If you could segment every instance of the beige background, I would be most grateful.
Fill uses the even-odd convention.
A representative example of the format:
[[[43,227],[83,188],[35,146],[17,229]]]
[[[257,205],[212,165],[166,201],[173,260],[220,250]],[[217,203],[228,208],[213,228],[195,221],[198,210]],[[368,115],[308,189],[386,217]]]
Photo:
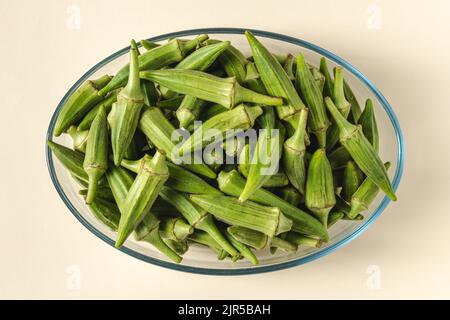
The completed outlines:
[[[0,0],[1,64],[0,136],[2,148],[0,190],[1,209],[0,256],[0,298],[7,298],[259,298],[450,298],[450,254],[449,245],[450,223],[449,197],[450,185],[450,101],[449,97],[450,45],[450,6],[448,1],[349,1],[231,1],[80,1],[12,1]],[[283,33],[310,41],[334,52],[353,64],[373,81],[389,100],[398,116],[406,139],[407,160],[404,176],[398,192],[399,202],[391,205],[369,230],[355,241],[336,252],[306,265],[270,274],[224,278],[181,273],[152,266],[112,249],[81,226],[69,212],[52,186],[46,167],[44,153],[45,132],[52,113],[65,92],[85,71],[101,59],[127,44],[131,37],[139,39],[177,30],[213,26],[246,27]],[[80,288],[74,287],[70,277],[80,271]],[[73,18],[79,8],[80,26]],[[381,281],[379,287],[372,285],[375,278]]]

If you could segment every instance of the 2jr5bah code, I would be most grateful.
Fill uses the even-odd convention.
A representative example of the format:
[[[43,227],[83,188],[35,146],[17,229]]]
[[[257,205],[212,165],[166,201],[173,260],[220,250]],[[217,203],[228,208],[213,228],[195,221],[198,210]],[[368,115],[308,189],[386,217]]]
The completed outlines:
[[[220,309],[212,307],[204,306],[190,306],[186,304],[185,306],[180,306],[178,310],[178,315],[201,315],[207,318],[214,314],[221,314],[230,317],[234,315],[270,315],[271,309],[271,305],[252,305],[240,304],[222,305]]]

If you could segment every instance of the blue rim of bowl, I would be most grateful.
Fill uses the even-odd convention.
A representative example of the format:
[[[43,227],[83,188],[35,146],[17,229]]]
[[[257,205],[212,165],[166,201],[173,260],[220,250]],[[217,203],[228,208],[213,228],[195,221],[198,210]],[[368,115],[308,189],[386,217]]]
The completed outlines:
[[[370,80],[354,67],[340,57],[318,46],[303,40],[288,36],[271,32],[252,29],[232,28],[201,28],[168,33],[147,39],[153,41],[161,41],[169,38],[196,35],[205,33],[216,34],[244,34],[247,29],[255,35],[291,43],[311,50],[337,63],[342,66],[354,75],[370,89],[379,101],[388,115],[396,134],[398,153],[397,166],[393,181],[393,189],[397,190],[404,169],[404,141],[399,122],[392,108],[386,99]],[[301,265],[319,258],[332,252],[353,240],[361,234],[379,217],[390,201],[386,195],[380,204],[369,218],[351,233],[336,243],[303,257],[289,261],[266,266],[232,269],[213,269],[187,266],[164,261],[150,257],[123,246],[119,250],[138,259],[152,264],[171,269],[198,274],[217,275],[240,275],[261,273],[275,271]],[[61,198],[72,213],[88,230],[114,248],[114,241],[93,226],[77,211],[64,192],[57,178],[50,150],[46,143],[45,149],[47,164],[52,181]],[[129,46],[120,50],[99,62],[89,70],[72,86],[59,103],[52,117],[47,133],[47,140],[52,140],[55,123],[58,115],[63,104],[72,93],[97,70],[128,51]]]

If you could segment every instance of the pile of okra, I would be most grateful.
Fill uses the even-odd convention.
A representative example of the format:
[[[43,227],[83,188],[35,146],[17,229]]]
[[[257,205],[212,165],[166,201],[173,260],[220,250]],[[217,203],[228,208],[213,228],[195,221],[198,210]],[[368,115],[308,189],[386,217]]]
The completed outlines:
[[[170,39],[161,45],[143,39],[140,48],[131,40],[129,63],[112,76],[106,75],[84,83],[64,102],[55,124],[54,135],[69,134],[73,140],[73,149],[48,141],[51,150],[80,186],[80,193],[96,218],[117,233],[116,248],[120,248],[132,233],[135,240],[149,243],[170,259],[178,263],[191,245],[200,245],[211,249],[220,260],[230,258],[233,262],[246,257],[252,264],[259,264],[254,251],[268,248],[273,255],[278,250],[288,253],[296,252],[299,246],[317,248],[329,241],[328,228],[340,220],[361,220],[380,189],[393,201],[396,197],[387,174],[390,162],[383,163],[378,154],[379,136],[372,101],[367,99],[363,111],[345,79],[343,68],[337,67],[330,72],[324,57],[317,67],[306,62],[302,53],[280,55],[271,53],[251,32],[245,33],[253,55],[247,57],[229,42],[210,39],[207,34],[191,39]],[[206,161],[179,161],[179,155],[205,149],[214,144],[219,144],[224,152],[219,158],[217,151]],[[222,134],[234,129],[236,133],[258,128],[254,147],[228,135],[212,142],[211,129]],[[268,154],[276,156],[277,166],[272,175],[263,171],[268,164],[259,157],[258,148],[264,148]],[[174,131],[181,129],[190,134],[180,146],[173,139]],[[223,154],[234,161],[223,163]]]

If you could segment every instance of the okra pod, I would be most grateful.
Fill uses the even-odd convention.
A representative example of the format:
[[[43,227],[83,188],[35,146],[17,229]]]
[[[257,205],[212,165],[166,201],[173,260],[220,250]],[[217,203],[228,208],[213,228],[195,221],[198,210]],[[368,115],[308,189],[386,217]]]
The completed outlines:
[[[206,103],[205,101],[189,95],[185,95],[179,107],[176,112],[176,116],[179,121],[181,128],[188,128],[198,117]]]
[[[344,168],[348,161],[352,159],[350,155],[344,146],[339,146],[329,154],[328,159],[329,157],[330,164],[333,170],[340,169]]]
[[[292,220],[284,216],[279,208],[265,206],[249,201],[243,203],[233,197],[218,195],[190,195],[190,199],[195,203],[212,214],[218,219],[230,224],[246,227],[263,233],[269,236],[273,236],[290,230],[292,226]]]
[[[327,107],[339,128],[339,135],[341,144],[345,147],[358,166],[365,174],[368,177],[386,193],[391,200],[395,201],[396,197],[385,168],[381,160],[376,151],[364,135],[361,126],[354,125],[347,121],[338,110],[330,98],[328,96],[325,100]]]
[[[228,242],[216,226],[212,217],[207,211],[191,201],[188,195],[178,192],[166,187],[163,187],[159,195],[165,200],[171,203],[184,217],[192,227],[206,232],[219,244],[221,248],[225,249],[230,255],[235,256],[238,254],[237,250]]]
[[[250,198],[250,200],[264,205],[268,205],[278,207],[289,219],[293,220],[293,230],[306,235],[317,236],[328,242],[328,233],[322,224],[312,216],[270,192],[264,189],[258,189]],[[237,197],[242,191],[245,185],[245,180],[235,169],[228,172],[224,171],[220,172],[217,179],[220,190],[226,194]]]
[[[169,172],[169,178],[165,185],[169,187],[178,191],[183,192],[203,194],[221,194],[221,192],[202,179],[196,175],[185,169],[169,162],[167,164]],[[133,172],[138,173],[141,167],[145,161],[145,159],[151,159],[150,155],[145,155],[144,157],[138,160],[129,160],[123,159],[121,165],[123,167]]]
[[[283,199],[292,205],[296,207],[302,202],[303,197],[296,188],[290,187],[292,186],[288,186],[286,187],[281,189],[280,194],[282,198]]]
[[[203,108],[203,109],[200,115],[200,119],[203,123],[204,122],[217,115],[224,112],[229,111],[228,109],[224,107],[219,104],[213,104],[213,105],[206,107],[208,108]]]
[[[260,106],[254,106],[250,107],[242,104],[233,109],[215,116],[203,123],[200,127],[196,128],[192,135],[180,145],[179,154],[181,155],[200,149],[210,142],[210,140],[218,138],[218,133],[221,133],[220,138],[227,140],[231,136],[223,136],[224,132],[226,134],[228,130],[233,130],[234,134],[239,130],[245,130],[252,127],[255,121],[263,112]],[[220,142],[216,140],[213,142]]]
[[[125,88],[120,91],[117,98],[117,102],[112,105],[112,119],[110,123],[111,129],[111,141],[115,165],[119,166],[125,152],[129,146],[136,130],[138,123],[142,107],[144,106],[144,97],[140,86],[138,56],[136,43],[132,39],[130,54],[130,69],[128,82]]]
[[[288,53],[286,61],[284,63],[283,67],[285,71],[288,76],[289,80],[294,81],[296,80],[296,77],[294,71],[295,63],[295,59],[293,55],[289,54]]]
[[[279,168],[278,163],[281,156],[284,137],[284,130],[280,130],[276,125],[275,111],[268,107],[264,107],[264,113],[257,119],[260,129],[258,139],[254,150],[252,159],[249,164],[247,180],[244,188],[239,197],[239,201],[244,202],[258,189],[265,185],[276,172]]]
[[[326,132],[330,124],[326,113],[326,109],[323,103],[323,98],[319,87],[315,81],[303,56],[300,52],[297,57],[297,82],[299,89],[309,108],[309,128],[314,133],[321,148],[325,147],[327,142],[326,139]]]
[[[95,217],[104,224],[112,230],[117,231],[121,214],[117,206],[113,203],[102,198],[97,197],[96,199],[89,204],[89,206]]]
[[[174,39],[168,42],[167,44],[156,47],[140,55],[138,61],[139,70],[144,70],[157,69],[181,61],[186,54],[190,52],[198,46],[198,45],[209,37],[206,35],[202,35],[192,40],[188,40]],[[126,82],[129,76],[129,64],[120,69],[111,81],[105,87],[100,90],[99,94],[104,95],[108,92],[123,86]]]
[[[78,151],[75,151],[64,146],[58,144],[48,139],[47,143],[52,152],[69,172],[73,176],[83,182],[87,183],[89,179],[83,167],[84,158],[84,154]]]
[[[305,247],[309,247],[320,248],[323,242],[319,239],[309,237],[293,232],[288,232],[286,236],[286,240],[298,246]]]
[[[241,255],[247,259],[254,265],[258,265],[259,263],[258,259],[248,246],[244,244],[239,241],[232,235],[227,231],[225,233],[227,238],[234,247],[239,251],[240,255]]]
[[[249,175],[251,158],[250,160],[250,145],[246,144],[242,149],[239,155],[238,166],[238,170],[246,179]],[[277,187],[286,186],[289,182],[285,172],[281,171],[269,176],[268,180],[263,183],[263,187]]]
[[[325,77],[320,71],[320,70],[313,66],[309,66],[309,68],[316,83],[319,88],[321,93],[322,93],[324,88],[325,82]]]
[[[89,132],[89,130],[79,131],[75,125],[72,125],[67,131],[67,133],[71,136],[73,144],[73,149],[80,152],[85,153],[86,149],[87,140]]]
[[[106,185],[98,187],[96,195],[96,199],[99,198],[111,202],[115,202],[115,199],[110,188]],[[81,189],[78,193],[84,197],[87,196],[88,192],[88,189]]]
[[[167,246],[179,255],[181,256],[185,254],[188,251],[189,247],[187,240],[179,241],[177,241],[169,239],[163,239]]]
[[[116,243],[116,248],[120,247],[130,234],[141,221],[150,208],[157,197],[166,180],[168,179],[169,173],[167,168],[165,155],[157,151],[155,155],[151,160],[145,162],[129,190],[129,191],[125,200],[118,230],[118,237]]]
[[[97,104],[87,113],[79,124],[77,129],[80,131],[88,130],[90,127],[98,111],[101,106],[104,106],[105,110],[105,111],[108,115],[111,109],[113,104],[117,101],[117,97],[119,90],[115,90],[115,91],[110,92],[104,99]]]
[[[106,86],[110,82],[111,78],[110,76],[106,75],[94,80],[89,80],[82,84],[65,102],[59,114],[55,125],[54,134],[55,136],[59,136],[71,126],[81,119],[84,115],[88,113],[93,106],[104,98],[99,94],[99,90]]]
[[[361,109],[357,99],[348,83],[347,83],[344,78],[344,91],[346,99],[350,102],[351,106],[351,112],[349,115],[348,120],[354,124],[358,123],[359,118],[361,114]]]
[[[360,124],[363,132],[368,141],[372,144],[373,148],[378,152],[379,148],[379,136],[378,129],[374,113],[372,100],[367,98],[364,110],[360,116],[358,120],[358,124]]]
[[[329,228],[331,227],[344,217],[345,215],[343,212],[339,211],[331,211],[328,218],[328,222],[327,227]]]
[[[183,218],[179,217],[166,217],[161,220],[159,229],[162,234],[164,238],[179,241],[186,239],[189,235],[193,233],[193,227],[186,223]]]
[[[176,263],[179,263],[183,260],[179,254],[164,242],[160,235],[159,227],[160,221],[149,211],[144,217],[135,230],[135,239],[139,241],[145,241],[151,244],[162,253]]]
[[[343,199],[349,202],[352,196],[361,184],[364,178],[363,174],[361,171],[353,161],[349,161],[344,169],[342,195]]]
[[[326,228],[327,224],[328,214],[334,206],[336,202],[332,170],[329,162],[323,149],[317,149],[314,154],[309,164],[306,185],[305,203],[308,209],[312,211],[315,215],[322,223]]]
[[[284,251],[289,252],[295,252],[297,248],[296,246],[278,237],[270,237],[263,233],[247,228],[239,226],[231,226],[227,228],[228,233],[232,235],[236,240],[253,248],[261,250],[265,248],[270,245],[275,248],[279,248]]]
[[[233,46],[229,46],[219,57],[219,61],[225,72],[227,76],[231,77],[235,77],[239,83],[243,82],[246,75],[246,68],[247,60],[240,50],[239,50]],[[224,43],[218,40],[209,39],[205,42],[208,44],[213,44]]]
[[[90,204],[94,200],[96,192],[100,179],[102,178],[108,167],[108,135],[107,122],[105,108],[101,106],[89,130],[86,146],[86,150],[83,167],[87,174],[89,182],[88,191],[86,198],[86,203]]]
[[[320,72],[324,75],[325,81],[323,91],[323,96],[326,97],[332,97],[333,95],[333,89],[334,85],[328,68],[326,59],[323,56],[320,60],[320,69],[319,67]]]
[[[144,39],[140,41],[141,46],[145,48],[148,51],[155,48],[160,46],[160,45],[154,42]]]
[[[220,104],[229,109],[242,102],[248,102],[272,106],[277,106],[283,103],[281,98],[264,95],[258,93],[250,90],[239,85],[236,78],[220,78],[204,72],[193,70],[170,69],[160,70],[142,71],[140,74],[141,78],[153,81],[169,89],[179,93],[193,96],[198,98],[204,100]]]
[[[368,209],[370,205],[376,197],[379,191],[379,187],[370,179],[366,178],[359,187],[352,195],[351,200],[350,198],[351,209],[348,215],[350,218],[354,219],[359,213],[364,211]],[[386,162],[384,165],[387,171],[391,165],[391,162]]]
[[[349,114],[351,109],[351,105],[346,99],[344,91],[344,86],[343,67],[336,67],[334,70],[334,76],[333,93],[332,97],[336,107],[345,118],[347,118]],[[339,129],[335,123],[330,127],[327,139],[328,139],[327,149],[331,150],[338,141],[339,139]]]
[[[306,129],[308,114],[308,109],[304,108],[300,113],[300,118],[294,135],[285,141],[283,147],[283,165],[287,176],[292,185],[302,194],[305,194],[306,171],[305,158],[304,159],[305,151],[305,141]]]
[[[172,136],[176,129],[166,118],[160,109],[152,107],[148,108],[142,113],[139,125],[140,130],[144,133],[157,148],[164,151],[169,159],[174,162],[179,162],[178,154],[175,152],[176,146],[172,140]],[[209,168],[206,164],[194,164],[184,164],[183,166],[194,172],[209,178],[215,178],[216,176],[215,172]]]
[[[273,96],[280,97],[286,100],[287,104],[276,107],[276,109],[279,119],[286,121],[294,128],[297,128],[298,116],[298,112],[305,107],[292,82],[284,70],[282,66],[272,54],[247,30],[245,34],[250,45],[253,54],[253,58],[257,67],[262,81],[268,93]]]

